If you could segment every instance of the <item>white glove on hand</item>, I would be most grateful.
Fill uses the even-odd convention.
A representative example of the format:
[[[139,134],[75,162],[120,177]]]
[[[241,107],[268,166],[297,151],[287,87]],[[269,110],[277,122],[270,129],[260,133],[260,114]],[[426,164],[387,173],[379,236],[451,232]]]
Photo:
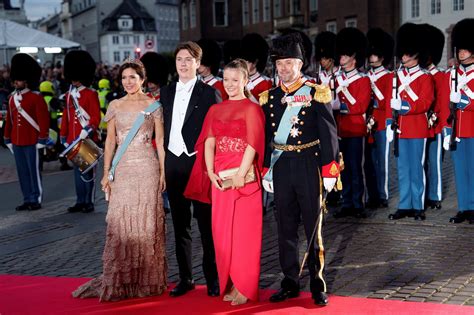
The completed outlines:
[[[386,138],[389,143],[393,141],[394,137],[394,130],[393,132],[391,124],[386,127]]]
[[[81,139],[86,139],[88,137],[89,133],[86,129],[82,129],[80,134],[79,137]]]
[[[338,178],[323,178],[323,183],[325,188],[328,193],[332,191],[336,183],[337,179]]]
[[[395,99],[391,99],[390,102],[391,108],[398,111],[401,110],[401,99],[397,99],[399,98]]]
[[[264,179],[262,181],[262,185],[265,191],[269,192],[270,193],[274,193],[273,184],[273,182],[268,181]]]
[[[7,143],[9,144],[6,144],[7,148],[11,151],[12,154],[14,154],[13,149],[13,145],[11,143]]]
[[[38,143],[36,145],[37,150],[38,149],[42,149],[46,147],[46,145]]]
[[[449,136],[444,136],[443,141],[443,146],[444,150],[449,151],[450,149],[450,136],[448,135]]]
[[[459,103],[461,100],[461,93],[459,92],[451,91],[450,94],[450,101],[454,103],[455,104]]]

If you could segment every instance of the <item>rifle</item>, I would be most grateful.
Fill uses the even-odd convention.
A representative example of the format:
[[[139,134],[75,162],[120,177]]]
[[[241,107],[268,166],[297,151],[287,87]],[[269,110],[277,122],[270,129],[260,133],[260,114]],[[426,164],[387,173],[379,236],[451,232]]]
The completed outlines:
[[[397,110],[392,110],[392,123],[391,128],[394,132],[394,149],[393,147],[394,156],[397,157],[399,156],[399,133],[400,133],[398,121],[399,117],[399,111]],[[398,96],[398,91],[399,87],[398,78],[398,72],[401,68],[402,66],[401,62],[397,70],[396,65],[396,57],[394,57],[394,74],[392,82],[392,98],[397,100]]]
[[[457,121],[457,104],[453,102],[450,100],[449,108],[450,110],[450,114],[447,120],[448,124],[452,124],[452,132],[450,136],[449,146],[451,151],[455,151],[457,147],[456,137]],[[453,64],[451,71],[451,90],[458,91],[458,71],[457,67]]]

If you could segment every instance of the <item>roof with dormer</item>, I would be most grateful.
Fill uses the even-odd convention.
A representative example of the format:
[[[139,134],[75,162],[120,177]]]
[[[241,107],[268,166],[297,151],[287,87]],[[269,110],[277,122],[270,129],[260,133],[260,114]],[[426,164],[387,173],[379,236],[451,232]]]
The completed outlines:
[[[102,32],[119,31],[118,20],[123,16],[130,16],[133,20],[133,27],[130,31],[156,32],[155,19],[147,12],[143,6],[139,4],[136,0],[124,0],[121,4],[106,17],[102,22]]]

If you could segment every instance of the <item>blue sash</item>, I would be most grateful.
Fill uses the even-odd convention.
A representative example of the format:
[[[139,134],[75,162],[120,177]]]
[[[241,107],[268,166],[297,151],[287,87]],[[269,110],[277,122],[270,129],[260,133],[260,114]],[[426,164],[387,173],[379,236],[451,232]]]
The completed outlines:
[[[290,131],[293,126],[291,121],[291,117],[298,115],[303,106],[291,106],[288,104],[282,117],[279,124],[276,134],[274,138],[274,142],[278,144],[286,144]],[[283,151],[278,149],[274,149],[271,156],[271,160],[270,167],[268,171],[264,177],[264,179],[270,182],[273,181],[273,168],[275,164],[280,157]],[[311,95],[311,87],[304,85],[291,97],[298,96],[307,95]]]
[[[161,103],[159,101],[155,101],[145,109],[145,111],[139,113],[132,127],[128,133],[124,141],[115,154],[112,163],[108,176],[110,181],[113,181],[114,179],[115,170],[120,160],[140,128],[145,120],[145,116],[149,115],[160,107],[161,107]]]

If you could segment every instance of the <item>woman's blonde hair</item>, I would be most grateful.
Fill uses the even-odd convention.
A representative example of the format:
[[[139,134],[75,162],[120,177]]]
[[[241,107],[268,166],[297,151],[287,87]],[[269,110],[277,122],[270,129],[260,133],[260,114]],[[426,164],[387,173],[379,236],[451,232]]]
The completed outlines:
[[[224,70],[229,69],[235,69],[241,71],[244,76],[244,79],[248,81],[249,79],[249,72],[247,64],[245,60],[238,58],[229,62],[229,63],[225,65]],[[248,91],[246,87],[244,87],[244,94],[248,99],[251,95],[249,91]]]

